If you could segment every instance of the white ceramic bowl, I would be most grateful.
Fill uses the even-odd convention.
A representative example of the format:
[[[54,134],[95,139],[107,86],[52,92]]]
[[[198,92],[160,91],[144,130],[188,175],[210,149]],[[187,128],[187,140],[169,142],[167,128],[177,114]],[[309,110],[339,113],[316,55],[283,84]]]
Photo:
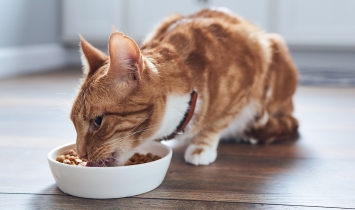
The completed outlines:
[[[162,157],[161,159],[151,162],[137,165],[110,167],[87,167],[66,165],[55,160],[57,156],[62,154],[67,150],[75,148],[75,144],[73,143],[67,144],[54,149],[48,154],[48,160],[51,171],[58,187],[65,193],[75,196],[87,198],[104,199],[126,197],[141,194],[152,190],[158,187],[162,182],[168,169],[172,155],[172,149],[158,142],[153,142],[153,143],[142,148],[145,151]]]

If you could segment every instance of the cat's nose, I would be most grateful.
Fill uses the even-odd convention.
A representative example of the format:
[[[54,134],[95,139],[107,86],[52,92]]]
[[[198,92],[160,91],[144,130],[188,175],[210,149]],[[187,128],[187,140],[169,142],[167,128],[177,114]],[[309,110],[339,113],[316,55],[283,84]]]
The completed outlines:
[[[76,150],[77,154],[80,158],[87,159],[87,155],[86,148],[81,147],[80,144],[77,143],[76,146]]]
[[[87,153],[85,152],[81,153],[78,153],[79,157],[83,159],[87,159]]]
[[[84,156],[81,156],[80,154],[80,158],[83,159],[87,160],[88,159],[88,155],[87,157],[86,152]]]

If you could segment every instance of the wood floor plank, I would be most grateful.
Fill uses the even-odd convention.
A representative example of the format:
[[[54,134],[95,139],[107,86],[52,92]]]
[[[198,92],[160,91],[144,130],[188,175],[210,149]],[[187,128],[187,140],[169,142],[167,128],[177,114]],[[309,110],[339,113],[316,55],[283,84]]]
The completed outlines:
[[[191,199],[198,200],[259,203],[278,204],[341,207],[355,208],[355,184],[354,180],[355,174],[355,168],[354,159],[346,160],[342,158],[335,158],[331,159],[325,158],[302,157],[292,156],[292,152],[286,157],[279,158],[276,156],[264,156],[260,154],[256,156],[237,155],[238,151],[247,150],[251,153],[255,147],[244,145],[236,145],[222,144],[219,149],[226,152],[220,153],[216,162],[210,166],[204,167],[194,167],[183,162],[183,153],[175,153],[174,158],[164,182],[159,188],[149,193],[141,195],[138,197],[155,198],[166,198],[173,197],[179,199]],[[272,146],[262,148],[264,151],[274,147]],[[282,150],[281,145],[278,149]]]
[[[166,210],[173,209],[187,209],[212,210],[223,209],[227,210],[231,209],[246,210],[248,209],[261,210],[267,209],[272,210],[284,209],[293,210],[319,210],[325,208],[317,207],[294,206],[276,205],[253,204],[241,203],[228,203],[204,201],[182,200],[167,199],[162,200],[154,199],[127,198],[103,200],[86,199],[69,196],[51,195],[39,195],[17,194],[9,194],[1,195],[0,193],[0,209],[11,209],[13,210],[22,209],[81,209],[86,210],[95,209],[130,209],[134,210],[139,209],[155,210],[162,209]]]
[[[185,163],[183,157],[185,145],[180,142],[166,142],[174,148],[173,158],[165,179],[161,186],[152,191],[132,198],[107,200],[97,200],[81,199],[66,195],[57,188],[48,166],[46,156],[50,150],[62,144],[75,141],[76,135],[74,127],[69,119],[70,103],[81,72],[64,71],[23,77],[0,81],[0,193],[1,205],[13,205],[17,199],[19,208],[32,208],[35,202],[45,209],[49,207],[62,208],[72,207],[79,202],[85,209],[100,206],[111,208],[120,203],[122,208],[144,205],[153,209],[155,204],[160,203],[162,207],[177,209],[187,207],[243,209],[264,209],[258,204],[266,204],[268,209],[303,209],[307,206],[334,208],[355,208],[355,88],[333,88],[299,87],[295,99],[296,115],[300,122],[300,140],[264,146],[240,144],[229,142],[222,142],[219,147],[217,161],[209,166],[196,167]],[[69,107],[65,108],[67,102]]]
[[[280,158],[260,155],[254,156],[239,155],[235,152],[260,148],[247,145],[229,144],[221,144],[220,149],[235,154],[220,154],[216,162],[208,167],[197,167],[184,163],[182,152],[176,151],[166,177],[162,185],[155,190],[137,197],[152,198],[192,200],[236,202],[278,204],[338,207],[355,207],[355,197],[353,193],[355,189],[354,179],[355,171],[353,160],[347,161],[340,159],[318,159],[292,156]],[[0,192],[13,193],[63,194],[55,185],[45,158],[48,150],[43,148],[37,149],[23,149],[0,150],[0,160],[6,160],[2,155],[9,157],[16,157],[11,164],[2,163],[5,173],[0,173],[0,179],[3,183],[0,187]],[[26,164],[21,164],[28,159],[33,160]],[[264,151],[273,146],[261,147]],[[336,171],[337,173],[326,173]]]

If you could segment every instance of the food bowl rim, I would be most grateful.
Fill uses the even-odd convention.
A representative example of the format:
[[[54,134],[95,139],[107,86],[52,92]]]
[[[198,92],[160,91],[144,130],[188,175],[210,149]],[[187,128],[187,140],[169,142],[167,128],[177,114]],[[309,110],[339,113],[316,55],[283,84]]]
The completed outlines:
[[[57,161],[53,158],[52,157],[54,152],[55,152],[63,148],[69,146],[77,144],[72,142],[57,147],[53,149],[48,153],[47,158],[51,163],[59,166],[60,167],[68,167],[85,170],[124,170],[135,167],[140,167],[147,166],[153,164],[157,164],[167,158],[171,158],[168,156],[172,156],[173,151],[172,150],[171,148],[166,145],[165,145],[158,142],[155,142],[160,144],[160,146],[167,148],[169,152],[167,152],[169,153],[160,159],[150,162],[142,164],[132,165],[125,166],[105,167],[87,167],[79,166],[75,167],[71,165],[64,164]]]

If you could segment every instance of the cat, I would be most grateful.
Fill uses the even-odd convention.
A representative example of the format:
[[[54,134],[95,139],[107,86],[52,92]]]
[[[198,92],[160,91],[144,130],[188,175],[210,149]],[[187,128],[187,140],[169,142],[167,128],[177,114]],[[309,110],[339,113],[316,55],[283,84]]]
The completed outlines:
[[[129,37],[114,29],[108,41],[108,55],[93,47],[82,36],[80,41],[84,78],[78,94],[74,102],[70,116],[77,132],[76,148],[79,155],[87,159],[95,166],[103,163],[114,166],[122,164],[122,157],[133,149],[148,142],[166,139],[188,140],[189,144],[184,155],[186,162],[196,165],[207,165],[215,161],[217,156],[217,148],[220,138],[225,137],[238,136],[252,143],[268,144],[272,142],[285,140],[297,133],[298,121],[292,116],[293,108],[292,97],[297,87],[297,71],[284,41],[280,35],[265,33],[256,26],[241,17],[222,9],[205,9],[189,16],[175,15],[168,16],[143,42],[140,47]]]

